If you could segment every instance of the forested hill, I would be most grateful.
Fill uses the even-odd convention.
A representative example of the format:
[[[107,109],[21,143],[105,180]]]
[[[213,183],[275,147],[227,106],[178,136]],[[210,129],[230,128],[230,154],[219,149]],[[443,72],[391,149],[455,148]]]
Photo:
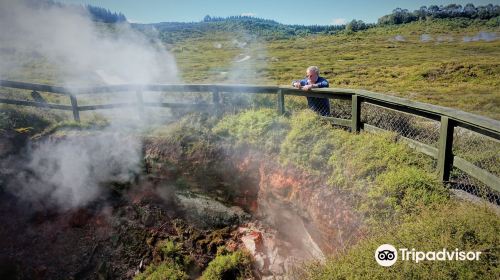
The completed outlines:
[[[320,34],[332,34],[345,29],[345,25],[311,25],[307,26],[303,25],[288,25],[279,23],[273,20],[264,19],[246,16],[233,16],[224,18],[216,17],[211,17],[207,15],[201,22],[166,22],[150,24],[134,24],[135,27],[146,30],[153,27],[161,33],[164,41],[171,42],[181,38],[190,38],[198,36],[201,34],[216,31],[227,31],[231,32],[238,31],[244,31],[249,35],[254,35],[266,38],[286,38],[297,35]]]
[[[389,25],[395,25],[419,21],[424,21],[438,19],[451,19],[477,21],[490,21],[489,25],[500,26],[500,6],[491,4],[476,7],[472,4],[468,4],[464,6],[454,4],[450,4],[445,6],[423,6],[412,12],[406,9],[396,8],[390,14],[380,17],[377,24],[373,23],[365,23],[360,20],[354,20],[344,25],[288,25],[279,23],[273,20],[244,16],[217,17],[205,16],[203,20],[199,22],[166,22],[147,24],[133,24],[136,28],[144,30],[154,29],[160,32],[162,38],[165,42],[172,43],[179,39],[191,38],[215,31],[239,32],[244,31],[244,34],[257,36],[268,39],[277,39],[316,34],[334,34],[340,32],[354,32],[378,26]]]

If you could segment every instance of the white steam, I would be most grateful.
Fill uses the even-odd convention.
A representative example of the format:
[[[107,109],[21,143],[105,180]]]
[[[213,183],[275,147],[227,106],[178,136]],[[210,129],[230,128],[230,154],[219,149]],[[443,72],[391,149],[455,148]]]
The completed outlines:
[[[31,158],[21,172],[15,175],[15,179],[9,186],[10,191],[21,198],[42,205],[56,205],[64,209],[84,205],[93,200],[101,193],[102,183],[115,182],[123,183],[132,180],[140,170],[141,148],[140,143],[137,139],[118,133],[105,132],[93,135],[70,137],[63,140],[49,140],[42,143],[30,152]]]
[[[265,79],[265,72],[267,61],[267,52],[264,44],[259,41],[256,36],[250,35],[242,31],[240,35],[241,39],[234,39],[230,42],[234,47],[239,49],[239,53],[233,59],[233,63],[232,63],[227,76],[229,83],[240,83],[253,84],[266,83],[270,82]]]
[[[53,4],[44,1],[24,0],[0,0],[0,79],[4,78],[29,82],[40,82],[68,86],[108,84],[123,84],[170,83],[178,81],[175,59],[151,33],[147,36],[131,28],[128,24],[110,25],[93,22],[84,9],[73,6]],[[53,140],[40,141],[29,152],[26,162],[16,162],[17,171],[8,176],[12,179],[7,187],[15,195],[41,205],[50,204],[66,209],[85,205],[102,194],[103,183],[114,181],[125,182],[131,179],[139,170],[142,157],[142,149],[141,140],[127,135],[117,121],[111,120],[111,127],[89,135],[80,133]],[[137,116],[137,109],[112,111],[122,117]],[[127,97],[120,94],[115,101],[126,102],[127,98],[135,100],[135,96]],[[88,101],[91,105],[96,102]],[[138,127],[145,127],[144,123]]]
[[[131,28],[127,23],[111,26],[92,22],[84,10],[69,6],[49,5],[36,5],[36,1],[20,0],[1,0],[0,5],[0,41],[3,48],[15,49],[16,54],[31,55],[35,54],[48,60],[51,65],[55,65],[59,71],[59,79],[70,85],[81,83],[94,83],[100,78],[105,80],[107,76],[116,77],[103,83],[122,81],[129,83],[147,83],[160,82],[165,83],[177,81],[177,69],[173,56],[164,49],[158,41],[153,38],[147,37]],[[0,76],[9,70],[0,65]]]

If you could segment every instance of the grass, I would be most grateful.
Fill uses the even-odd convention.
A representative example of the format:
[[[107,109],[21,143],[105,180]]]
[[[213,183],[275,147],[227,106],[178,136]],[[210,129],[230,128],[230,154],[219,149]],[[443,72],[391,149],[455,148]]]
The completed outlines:
[[[297,36],[286,39],[269,40],[240,32],[216,31],[174,42],[167,45],[177,61],[181,79],[184,83],[238,83],[288,85],[293,80],[303,77],[305,68],[310,65],[318,65],[322,71],[322,75],[330,81],[331,87],[350,88],[360,88],[467,111],[500,120],[500,62],[500,40],[465,42],[462,38],[476,35],[480,32],[500,32],[500,26],[492,21],[454,19],[422,21],[402,25],[378,27],[358,32],[344,32],[334,35]],[[49,67],[50,63],[44,57],[31,57],[15,51],[0,53],[0,58],[14,65],[9,72],[3,74],[2,78],[39,83],[62,84],[57,66]],[[421,35],[430,35],[431,41],[421,39]],[[52,97],[63,104],[69,101]],[[395,40],[396,36],[402,36],[404,41]]]
[[[279,158],[282,164],[291,164],[311,173],[325,178],[330,186],[340,191],[363,218],[362,228],[366,235],[356,246],[345,248],[344,254],[329,257],[326,262],[306,265],[303,279],[360,279],[364,278],[383,279],[420,279],[475,278],[494,279],[499,272],[498,261],[500,254],[498,232],[500,225],[498,215],[485,206],[460,201],[453,197],[435,177],[432,160],[412,150],[403,143],[399,143],[393,133],[370,134],[366,133],[354,134],[341,130],[331,129],[330,125],[321,121],[317,115],[309,111],[302,111],[282,120],[284,140],[274,155]],[[376,263],[373,256],[376,248],[385,243],[393,244],[398,248],[415,248],[421,251],[435,251],[444,248],[483,252],[483,258],[476,262],[462,261],[439,261],[419,263],[401,262],[390,268],[383,268]],[[246,131],[244,138],[239,130],[249,125],[247,119],[255,119],[260,123],[271,124],[274,119],[260,110],[251,110],[232,116],[226,116],[220,123],[224,128],[231,124],[231,129],[220,130],[235,140],[244,141],[257,149],[264,146],[266,139],[265,129]]]
[[[233,279],[248,279],[248,277],[251,277],[251,258],[249,254],[244,252],[240,250],[224,254],[220,254],[215,257],[208,265],[206,269],[203,273],[201,279],[208,280]]]
[[[262,151],[269,152],[278,152],[281,139],[283,139],[285,133],[288,127],[288,124],[284,117],[280,116],[274,109],[263,109],[257,111],[253,110],[249,110],[239,114],[236,117],[228,116],[224,118],[214,127],[213,132],[222,137],[227,138],[235,145],[239,145],[243,144],[250,145],[259,146]]]
[[[329,186],[347,194],[351,204],[364,218],[364,226],[371,235],[341,255],[331,257],[326,263],[309,266],[305,275],[310,279],[395,278],[492,278],[500,273],[498,268],[499,248],[498,234],[500,227],[497,215],[482,207],[455,201],[435,178],[432,161],[399,142],[394,134],[353,134],[332,128],[310,111],[297,112],[289,118],[278,116],[272,109],[247,110],[215,121],[195,116],[150,133],[177,148],[171,154],[179,153],[183,159],[200,158],[198,154],[211,155],[216,152],[214,143],[222,141],[236,147],[249,146],[276,157],[282,165],[293,165],[309,173],[322,176]],[[379,27],[360,32],[312,36],[266,41],[249,36],[220,32],[173,43],[171,49],[177,60],[184,83],[220,83],[286,84],[302,76],[307,65],[318,65],[333,87],[362,88],[455,108],[500,119],[500,62],[500,41],[484,42],[462,42],[461,37],[474,35],[481,31],[498,32],[499,26],[480,21],[438,20],[395,26]],[[373,251],[382,243],[411,247],[421,250],[437,250],[444,247],[485,251],[485,258],[478,262],[433,262],[418,264],[406,262],[385,270],[373,261]],[[68,128],[91,127],[86,124],[60,123],[65,115],[45,110],[4,106],[0,112],[0,128],[35,134],[46,130],[50,133]],[[185,279],[184,260],[177,258],[178,245],[167,240],[159,246],[163,261],[151,265],[135,279]],[[204,279],[219,279],[227,275],[245,277],[249,261],[243,252],[218,254],[203,274]],[[58,83],[54,69],[41,70],[46,62],[34,59],[5,77],[29,82]],[[213,158],[207,156],[199,165],[216,164]],[[4,91],[1,96],[13,97],[20,96],[16,91]],[[421,34],[429,34],[434,41],[421,42]],[[476,161],[483,161],[489,154],[470,157]],[[50,102],[68,102],[50,96]],[[397,35],[404,36],[404,41],[394,40]],[[297,97],[295,105],[305,100]],[[25,91],[23,98],[30,98]]]
[[[182,280],[189,279],[188,275],[184,272],[180,266],[174,263],[170,262],[164,262],[157,265],[153,265],[149,266],[145,271],[134,277],[134,280],[161,280],[165,279],[174,280]]]
[[[52,111],[29,107],[2,105],[0,112],[0,130],[15,130],[21,133],[27,133],[31,136],[41,132],[53,125],[64,120],[64,115],[58,114]]]
[[[400,224],[386,228],[367,238],[342,255],[331,257],[323,264],[311,264],[306,268],[305,279],[358,279],[362,278],[379,279],[496,279],[500,272],[498,265],[498,258],[500,254],[498,232],[500,228],[500,222],[497,215],[486,207],[473,205],[469,203],[455,201],[442,204],[436,209],[426,210],[419,215]],[[462,251],[482,251],[479,261],[426,261],[418,263],[398,260],[393,266],[387,268],[378,265],[374,259],[375,249],[382,244],[391,244],[398,248],[414,248],[418,251],[437,251],[446,248],[451,252],[456,248]]]
[[[356,33],[343,33],[335,35],[321,35],[266,41],[250,37],[241,39],[248,43],[245,48],[238,48],[233,41],[235,35],[228,33],[219,33],[175,43],[173,49],[184,83],[239,83],[287,85],[293,80],[304,76],[305,68],[310,65],[318,65],[333,87],[366,89],[439,105],[450,107],[500,119],[500,65],[497,60],[500,55],[500,41],[483,42],[463,42],[462,37],[475,35],[481,31],[498,32],[499,28],[480,21],[446,20],[416,22],[404,25],[379,27]],[[434,40],[424,43],[419,37],[424,34],[429,34]],[[237,62],[239,57],[248,55],[252,58],[243,62]],[[402,35],[406,41],[394,41],[396,35]]]
[[[322,177],[333,188],[349,193],[350,201],[365,217],[368,224],[390,223],[400,215],[418,212],[421,207],[448,200],[448,193],[435,178],[432,160],[413,150],[403,143],[398,142],[394,133],[371,134],[367,133],[354,134],[338,129],[332,129],[330,125],[322,121],[318,115],[308,110],[296,113],[289,118],[279,117],[267,109],[249,110],[236,115],[227,115],[213,129],[214,133],[225,136],[226,140],[232,141],[237,145],[245,144],[275,155],[283,165],[292,165],[300,168],[309,173]],[[273,132],[272,127],[278,128]]]
[[[154,250],[160,254],[160,261],[159,261],[148,266],[145,271],[134,277],[134,280],[158,280],[163,279],[180,280],[189,279],[186,270],[190,259],[183,255],[182,250],[182,245],[166,238],[166,240],[159,241]]]

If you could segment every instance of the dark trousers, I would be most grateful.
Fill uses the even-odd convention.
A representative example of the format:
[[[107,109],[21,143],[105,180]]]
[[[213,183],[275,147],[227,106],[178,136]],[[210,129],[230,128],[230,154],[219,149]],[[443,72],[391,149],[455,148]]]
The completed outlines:
[[[312,110],[318,112],[320,115],[325,116],[329,116],[330,114],[330,106],[329,99],[325,98],[311,97],[307,97],[308,107]]]

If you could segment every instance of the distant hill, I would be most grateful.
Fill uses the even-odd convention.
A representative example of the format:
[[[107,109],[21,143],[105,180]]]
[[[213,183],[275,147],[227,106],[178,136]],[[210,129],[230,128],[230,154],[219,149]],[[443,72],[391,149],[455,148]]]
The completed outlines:
[[[482,20],[490,20],[490,26],[500,26],[500,6],[491,4],[476,7],[472,4],[468,4],[464,6],[453,4],[443,6],[439,6],[433,5],[428,7],[424,6],[415,11],[411,12],[406,9],[397,8],[390,14],[380,17],[377,24],[371,23],[365,23],[360,20],[354,20],[344,25],[292,25],[282,24],[272,20],[246,16],[214,17],[207,15],[199,22],[166,22],[146,24],[133,24],[134,27],[143,31],[154,30],[159,31],[161,39],[165,42],[172,43],[180,39],[193,38],[198,36],[216,31],[225,32],[237,32],[249,35],[254,35],[264,39],[283,39],[295,36],[303,36],[317,34],[334,34],[345,31],[350,32],[354,32],[371,28],[383,25],[394,25],[420,21],[439,19]]]
[[[167,22],[148,24],[133,24],[134,27],[146,31],[153,28],[159,31],[163,41],[171,43],[182,38],[191,38],[199,36],[199,35],[216,31],[229,32],[239,32],[243,31],[249,35],[255,35],[264,38],[278,39],[281,38],[288,38],[292,36],[316,34],[333,34],[346,29],[344,25],[308,25],[288,25],[279,23],[273,20],[244,16],[233,16],[224,18],[216,17],[211,17],[207,15],[201,22]]]

